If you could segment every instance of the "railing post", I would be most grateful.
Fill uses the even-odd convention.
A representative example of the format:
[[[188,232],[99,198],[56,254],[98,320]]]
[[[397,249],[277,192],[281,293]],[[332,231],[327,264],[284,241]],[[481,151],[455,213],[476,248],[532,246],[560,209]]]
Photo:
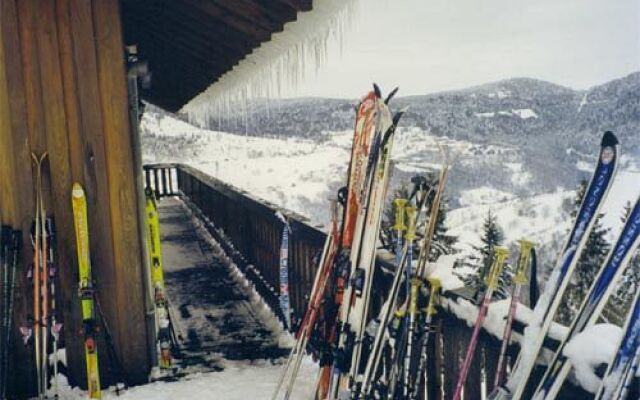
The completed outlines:
[[[161,181],[162,185],[161,196],[167,196],[167,176],[166,178],[167,169],[168,168],[165,167],[161,168]]]

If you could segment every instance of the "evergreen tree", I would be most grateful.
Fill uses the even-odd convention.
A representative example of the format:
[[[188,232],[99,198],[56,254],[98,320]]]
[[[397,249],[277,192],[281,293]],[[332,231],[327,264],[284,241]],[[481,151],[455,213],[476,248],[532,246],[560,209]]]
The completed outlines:
[[[489,209],[489,211],[483,223],[483,234],[481,237],[482,246],[474,246],[474,248],[480,255],[480,260],[482,267],[480,271],[480,276],[482,280],[486,276],[493,260],[494,247],[502,245],[504,240],[504,233],[502,228],[498,224],[496,216]]]
[[[485,286],[485,278],[488,274],[490,268],[494,257],[494,248],[503,244],[504,240],[504,231],[498,224],[496,216],[489,209],[489,211],[483,222],[483,230],[480,239],[482,245],[473,247],[476,253],[470,257],[462,264],[476,271],[475,274],[467,275],[464,280],[466,286],[471,288],[481,293]],[[510,283],[511,269],[508,263],[506,263],[500,279],[499,287],[496,291],[495,295],[499,298],[504,298],[507,294],[506,289]]]
[[[610,243],[606,239],[609,229],[604,227],[602,223],[602,213],[597,216],[593,227],[578,261],[576,268],[563,298],[564,307],[560,307],[558,312],[557,321],[565,325],[570,325],[576,311],[580,306],[589,289],[600,269],[611,247]],[[574,211],[572,215],[576,215],[580,206],[586,190],[587,182],[583,180],[577,192]]]

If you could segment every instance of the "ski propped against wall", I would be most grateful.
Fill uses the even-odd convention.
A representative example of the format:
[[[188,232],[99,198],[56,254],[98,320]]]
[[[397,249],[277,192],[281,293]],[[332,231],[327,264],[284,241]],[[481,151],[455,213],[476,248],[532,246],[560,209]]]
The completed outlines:
[[[609,364],[601,385],[593,400],[625,400],[630,399],[631,392],[635,390],[635,394],[640,396],[640,383],[637,376],[640,360],[640,287],[636,291],[635,298],[624,325],[623,334],[619,342],[617,351],[613,359]],[[636,381],[635,385],[632,383]]]
[[[159,218],[155,196],[153,190],[148,187],[145,189],[146,205],[147,227],[147,237],[149,245],[149,257],[151,272],[151,283],[153,288],[156,318],[157,336],[158,366],[162,369],[169,369],[173,366],[172,341],[172,323],[170,317],[166,295],[164,277],[164,272],[162,259]]]
[[[280,283],[279,288],[279,304],[285,320],[286,329],[291,329],[291,308],[289,290],[289,264],[288,260],[289,256],[289,240],[291,229],[289,224],[285,215],[278,211],[275,216],[282,221],[283,225],[281,237],[279,261],[279,279]]]
[[[83,327],[87,382],[89,397],[97,399],[101,398],[100,376],[98,362],[98,354],[96,332],[97,319],[94,298],[94,287],[92,275],[90,255],[86,197],[84,190],[80,184],[74,183],[72,190],[72,204],[78,260],[79,280],[79,293],[81,304]]]
[[[535,400],[550,400],[556,398],[562,386],[572,367],[571,362],[563,353],[566,345],[570,340],[587,327],[595,324],[620,278],[626,269],[640,242],[640,199],[639,197],[619,236],[590,288],[575,317],[567,334],[556,351],[553,360],[548,366],[545,374],[534,395]]]
[[[529,383],[537,358],[577,262],[592,229],[601,206],[608,193],[617,170],[618,160],[618,140],[612,132],[608,131],[603,135],[600,147],[597,166],[586,191],[575,221],[561,253],[542,294],[535,307],[529,325],[526,329],[521,351],[509,379],[505,385],[497,388],[490,394],[489,399],[521,399]]]

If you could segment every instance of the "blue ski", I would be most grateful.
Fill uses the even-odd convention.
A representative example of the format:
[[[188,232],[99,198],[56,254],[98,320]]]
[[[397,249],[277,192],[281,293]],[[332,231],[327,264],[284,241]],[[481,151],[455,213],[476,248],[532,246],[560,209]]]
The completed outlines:
[[[606,131],[602,138],[598,162],[595,171],[586,191],[574,224],[557,263],[534,310],[533,317],[525,334],[525,345],[523,345],[513,371],[505,387],[496,388],[488,398],[493,399],[521,399],[527,386],[543,343],[581,252],[588,238],[600,208],[609,190],[617,169],[618,153],[618,140],[612,132]]]
[[[624,226],[615,244],[589,290],[581,306],[576,315],[568,333],[556,351],[553,361],[549,364],[535,395],[534,399],[555,399],[572,367],[570,361],[563,353],[568,342],[587,327],[596,323],[608,299],[614,290],[617,282],[627,267],[635,251],[640,243],[640,199],[639,199]]]
[[[631,383],[636,375],[640,358],[640,290],[637,290],[633,307],[630,311],[624,326],[623,335],[619,344],[618,350],[613,360],[609,365],[602,382],[601,386],[594,399],[597,400],[623,400],[627,398]]]

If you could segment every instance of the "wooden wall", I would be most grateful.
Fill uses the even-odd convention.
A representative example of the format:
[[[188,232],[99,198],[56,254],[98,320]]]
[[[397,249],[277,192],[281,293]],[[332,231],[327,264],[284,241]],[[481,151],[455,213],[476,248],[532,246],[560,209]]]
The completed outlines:
[[[136,193],[126,88],[126,74],[118,1],[78,0],[1,0],[0,5],[0,220],[23,230],[25,243],[18,283],[15,325],[23,325],[32,313],[31,286],[24,278],[32,253],[27,234],[34,214],[34,171],[30,156],[31,152],[49,152],[44,168],[45,206],[49,214],[54,216],[57,228],[58,299],[59,317],[63,322],[71,384],[85,386],[84,353],[82,346],[81,321],[77,290],[77,269],[70,197],[71,186],[76,180],[84,185],[88,198],[91,250],[97,292],[119,356],[131,383],[146,382],[150,363],[145,324],[143,265],[138,235]],[[24,348],[15,331],[15,356],[12,361],[12,390],[21,397],[34,390],[33,346]],[[104,385],[112,381],[105,343],[98,342]]]

